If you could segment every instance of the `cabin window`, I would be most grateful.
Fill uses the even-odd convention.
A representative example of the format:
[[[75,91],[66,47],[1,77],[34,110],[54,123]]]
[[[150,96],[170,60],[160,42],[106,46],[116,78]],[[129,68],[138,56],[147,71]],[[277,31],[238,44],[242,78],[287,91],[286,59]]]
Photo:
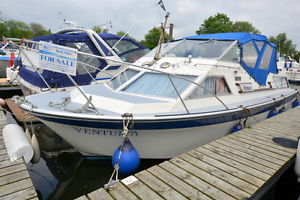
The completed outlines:
[[[187,99],[195,99],[199,98],[204,97],[215,95],[229,94],[230,92],[229,88],[224,78],[222,77],[207,77],[200,85],[204,87],[204,88],[203,88],[199,86],[191,93]],[[205,87],[207,89],[204,89]]]
[[[138,73],[139,71],[134,70],[130,69],[126,69],[126,70],[122,72],[111,80],[108,84],[110,86],[114,89],[120,88],[119,87],[130,79]]]
[[[80,76],[82,74],[93,73],[97,70],[100,64],[100,61],[96,58],[78,53],[77,58],[77,72]],[[86,53],[94,55],[94,54],[87,44],[85,43],[70,43],[66,42],[65,45],[68,47],[74,48],[78,50],[80,52]]]
[[[250,67],[254,68],[256,63],[257,57],[258,59],[258,54],[255,48],[253,43],[251,42],[249,42],[243,45],[243,60],[248,67]]]
[[[287,77],[275,77],[274,75],[273,79],[274,83],[273,81],[274,85],[272,84],[273,87],[278,88],[284,88],[288,87],[288,82],[286,78]]]
[[[260,64],[259,69],[262,69],[267,70],[269,67],[270,62],[273,51],[272,47],[271,46],[267,44],[265,49],[263,57]]]
[[[176,91],[177,90],[180,94],[192,83],[188,81],[177,77],[172,76],[168,76],[167,74],[156,73],[152,73],[148,72],[150,73],[145,73],[132,83],[125,88],[124,87],[123,91],[133,93],[150,96],[164,97],[167,98],[177,98],[178,96]],[[196,79],[196,76],[188,76],[182,75],[181,77],[185,78],[186,79],[192,80],[192,81]],[[176,89],[175,91],[174,85]],[[172,82],[170,80],[171,78]]]

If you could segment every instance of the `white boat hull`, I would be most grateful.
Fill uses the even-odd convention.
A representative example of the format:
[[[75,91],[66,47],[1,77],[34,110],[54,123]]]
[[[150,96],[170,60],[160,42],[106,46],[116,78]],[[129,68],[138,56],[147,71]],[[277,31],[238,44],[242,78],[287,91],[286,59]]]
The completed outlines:
[[[161,129],[157,130],[135,130],[129,133],[129,137],[133,145],[138,151],[141,158],[170,158],[189,151],[194,148],[208,143],[229,133],[234,125],[238,123],[238,120],[228,122],[204,126],[200,126],[192,128]],[[99,155],[112,156],[114,152],[120,145],[123,140],[122,133],[123,130],[115,129],[107,129],[105,130],[97,128],[90,128],[66,125],[43,120],[41,121],[54,130],[58,134],[67,141],[84,155]],[[268,111],[247,119],[247,126],[252,125],[256,122],[267,118],[269,111]]]

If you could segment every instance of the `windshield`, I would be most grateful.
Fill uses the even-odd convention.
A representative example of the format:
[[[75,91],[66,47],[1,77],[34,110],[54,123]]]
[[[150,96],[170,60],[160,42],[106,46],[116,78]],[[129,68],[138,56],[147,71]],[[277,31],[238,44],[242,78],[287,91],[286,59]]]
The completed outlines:
[[[162,44],[162,46],[160,55],[164,57],[187,57],[190,55],[194,58],[217,58],[221,56],[225,51],[225,50],[229,48],[233,41],[229,41],[209,40],[187,40],[182,40],[177,41],[173,42],[167,43]],[[156,47],[155,49],[151,50],[146,56],[153,57],[156,51]]]
[[[116,39],[106,39],[105,41],[109,44],[110,48],[111,46],[115,52],[120,56],[123,61],[132,63],[144,55],[148,52],[148,49],[144,49],[139,46],[133,42],[129,40],[123,39],[122,40]]]
[[[169,76],[166,74],[148,72],[143,74],[137,79],[122,90],[126,92],[144,95],[171,98],[177,98],[178,96],[177,92],[180,94],[187,89],[188,86],[193,83],[186,80],[172,76]],[[182,75],[182,77],[193,81],[196,79],[196,76],[190,76]],[[176,87],[176,91],[175,89],[174,87]]]

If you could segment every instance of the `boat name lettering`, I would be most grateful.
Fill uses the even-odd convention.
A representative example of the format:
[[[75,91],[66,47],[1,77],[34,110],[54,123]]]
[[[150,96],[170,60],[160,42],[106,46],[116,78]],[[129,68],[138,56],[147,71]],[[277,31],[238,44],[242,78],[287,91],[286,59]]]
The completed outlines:
[[[76,132],[77,133],[84,134],[95,135],[112,136],[121,136],[123,135],[123,131],[121,130],[113,130],[97,129],[92,129],[76,127],[73,127]],[[131,136],[138,136],[138,132],[133,130],[129,130],[128,135]]]

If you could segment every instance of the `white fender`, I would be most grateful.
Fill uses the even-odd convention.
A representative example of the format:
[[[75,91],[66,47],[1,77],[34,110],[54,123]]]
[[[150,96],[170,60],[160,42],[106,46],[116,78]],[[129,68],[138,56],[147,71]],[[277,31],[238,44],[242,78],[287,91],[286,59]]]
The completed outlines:
[[[23,157],[25,162],[29,164],[29,162],[33,156],[33,149],[26,136],[23,130],[19,125],[15,124],[9,124],[4,127],[3,132],[3,136],[5,145],[9,156],[11,160],[12,161],[16,160],[22,157]]]
[[[28,128],[26,128],[25,133],[25,135],[29,142],[31,143],[31,136],[30,132]]]
[[[40,150],[39,146],[38,141],[35,134],[33,134],[31,140],[31,144],[34,152],[33,156],[31,160],[32,163],[37,163],[40,159]]]
[[[295,172],[298,176],[298,181],[300,184],[300,144],[299,140],[300,142],[300,136],[298,139],[298,143],[296,156],[295,167]]]

